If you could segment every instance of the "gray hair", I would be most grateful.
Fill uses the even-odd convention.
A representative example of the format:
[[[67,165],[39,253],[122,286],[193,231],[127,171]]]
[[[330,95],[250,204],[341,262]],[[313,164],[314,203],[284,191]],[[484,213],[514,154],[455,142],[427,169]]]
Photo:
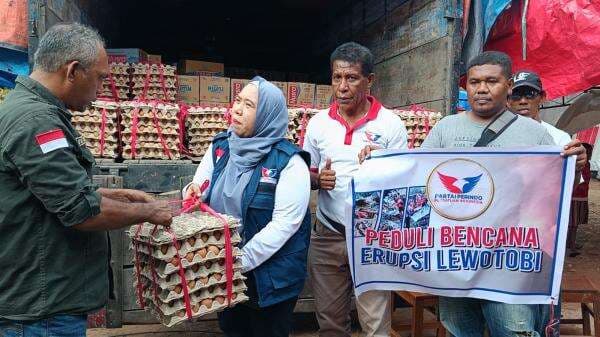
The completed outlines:
[[[70,24],[58,24],[51,27],[40,40],[34,56],[34,69],[49,72],[55,72],[62,66],[67,63],[73,61],[79,61],[84,68],[89,68],[97,61],[100,47],[104,48],[104,40],[95,29],[78,23]]]

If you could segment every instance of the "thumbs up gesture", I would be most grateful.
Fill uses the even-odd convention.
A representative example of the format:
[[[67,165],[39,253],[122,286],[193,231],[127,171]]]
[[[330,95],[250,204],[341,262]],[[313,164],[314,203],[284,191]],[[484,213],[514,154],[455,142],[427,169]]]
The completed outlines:
[[[319,173],[319,179],[320,189],[327,190],[332,190],[335,188],[336,178],[336,173],[335,171],[331,169],[331,159],[327,159],[325,165],[321,170]]]

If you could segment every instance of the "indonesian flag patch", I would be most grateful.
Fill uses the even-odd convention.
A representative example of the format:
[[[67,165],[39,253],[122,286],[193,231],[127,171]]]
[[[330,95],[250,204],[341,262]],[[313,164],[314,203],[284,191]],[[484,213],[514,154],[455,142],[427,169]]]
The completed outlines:
[[[43,153],[46,154],[52,151],[62,148],[68,148],[68,143],[64,134],[62,130],[58,129],[45,132],[35,135],[36,141]]]

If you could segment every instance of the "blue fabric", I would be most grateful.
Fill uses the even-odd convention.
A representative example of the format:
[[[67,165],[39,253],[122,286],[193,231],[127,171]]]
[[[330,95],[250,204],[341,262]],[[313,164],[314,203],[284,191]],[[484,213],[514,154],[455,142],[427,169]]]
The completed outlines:
[[[87,326],[87,315],[57,315],[46,319],[34,321],[12,321],[0,320],[0,336],[5,337],[85,337]]]
[[[491,30],[501,13],[511,4],[511,0],[486,0],[476,1],[472,0],[470,11],[468,14],[468,23],[467,32],[463,42],[461,57],[463,61],[462,66],[461,73],[466,73],[465,65],[473,58],[481,53],[488,38]]]
[[[288,115],[285,98],[279,88],[260,77],[255,77],[251,82],[258,82],[258,102],[253,136],[248,138],[240,138],[233,131],[229,130],[230,157],[222,175],[218,179],[213,181],[215,192],[210,200],[211,207],[219,212],[242,218],[241,203],[242,194],[251,177],[252,172],[260,161],[271,151],[271,147],[276,143],[284,139],[288,129]]]
[[[496,21],[502,12],[511,4],[511,0],[483,0],[483,8],[484,12],[483,14],[483,18],[485,33],[485,40],[487,41],[491,30]]]
[[[543,307],[548,305],[538,305],[508,304],[472,298],[461,298],[439,297],[440,320],[444,326],[453,336],[468,337],[480,337],[484,335],[484,328],[488,328],[491,336],[498,337],[520,337],[524,336],[539,337],[544,335],[540,322]]]
[[[251,298],[250,302],[260,307],[271,306],[299,295],[302,291],[307,274],[307,256],[310,237],[310,213],[307,207],[307,212],[299,229],[270,259],[251,271],[256,281],[257,292],[258,298]],[[243,192],[242,203],[242,222],[243,226],[242,235],[244,244],[260,231],[271,221],[274,208],[276,183],[279,179],[281,171],[286,167],[291,157],[298,154],[309,164],[310,156],[288,141],[282,140],[272,146],[272,150],[256,167],[252,172],[250,180]],[[214,162],[213,181],[223,174],[229,155],[228,136],[224,133],[216,136],[213,145],[213,159],[218,148],[225,154],[218,160]],[[263,179],[263,168],[270,171],[269,179]],[[212,194],[217,192],[211,189],[208,195],[210,199]]]
[[[28,55],[29,54],[14,50],[0,47],[0,87],[14,88],[15,80],[18,75],[29,75],[29,70]]]

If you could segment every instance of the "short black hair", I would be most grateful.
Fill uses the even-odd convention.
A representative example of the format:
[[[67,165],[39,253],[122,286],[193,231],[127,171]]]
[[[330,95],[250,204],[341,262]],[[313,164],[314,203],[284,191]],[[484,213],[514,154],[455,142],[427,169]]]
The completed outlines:
[[[510,57],[505,53],[496,51],[487,51],[480,54],[469,61],[467,67],[467,71],[476,66],[487,65],[498,65],[502,67],[503,74],[507,79],[511,79],[512,75],[512,61]]]
[[[367,76],[373,73],[374,63],[374,58],[372,52],[366,47],[355,42],[347,42],[337,47],[333,52],[330,57],[330,66],[333,67],[334,61],[344,61],[348,62],[352,64],[361,64],[361,70],[363,75]]]

